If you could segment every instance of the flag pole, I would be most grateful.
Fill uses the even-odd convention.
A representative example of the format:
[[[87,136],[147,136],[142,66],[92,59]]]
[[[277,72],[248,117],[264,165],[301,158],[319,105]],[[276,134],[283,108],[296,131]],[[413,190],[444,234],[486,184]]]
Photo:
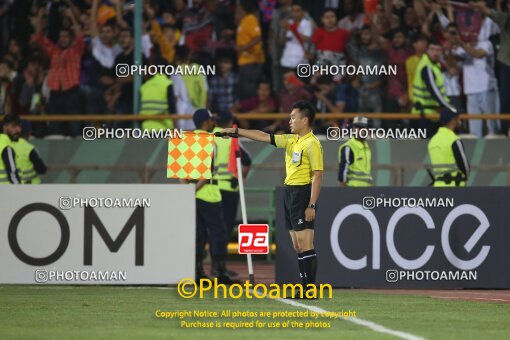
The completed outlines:
[[[238,178],[240,198],[241,208],[241,212],[242,216],[243,224],[248,224],[247,220],[246,207],[244,187],[242,171],[242,167],[240,153],[239,148],[236,152],[236,159]],[[251,284],[255,284],[255,280],[254,276],[252,259],[251,254],[247,254],[247,258],[249,277],[249,281]]]

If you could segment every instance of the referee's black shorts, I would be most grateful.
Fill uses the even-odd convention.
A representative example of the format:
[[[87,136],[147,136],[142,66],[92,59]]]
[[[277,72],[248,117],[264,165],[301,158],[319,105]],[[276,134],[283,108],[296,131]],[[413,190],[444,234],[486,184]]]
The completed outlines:
[[[284,200],[285,216],[285,222],[287,230],[301,231],[305,229],[314,229],[314,221],[308,222],[305,219],[305,211],[309,204],[311,193],[311,183],[306,185],[286,185],[285,188]]]

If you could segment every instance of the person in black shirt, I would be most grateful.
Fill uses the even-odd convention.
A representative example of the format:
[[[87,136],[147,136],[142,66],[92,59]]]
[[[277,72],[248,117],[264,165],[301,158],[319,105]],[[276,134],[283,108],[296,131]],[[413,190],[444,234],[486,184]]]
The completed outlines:
[[[18,141],[21,131],[21,124],[18,116],[12,114],[8,114],[4,116],[2,123],[3,132],[0,136],[0,155],[2,164],[0,166],[0,184],[21,184],[21,182],[15,160],[16,158],[14,149],[12,146],[12,142]]]

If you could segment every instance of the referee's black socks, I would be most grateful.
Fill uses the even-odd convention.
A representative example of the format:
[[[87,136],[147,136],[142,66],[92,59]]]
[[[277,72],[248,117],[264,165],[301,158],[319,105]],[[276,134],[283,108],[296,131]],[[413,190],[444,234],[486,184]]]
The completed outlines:
[[[317,269],[317,258],[315,250],[313,249],[301,253],[299,257],[301,265],[303,269],[304,274],[304,278],[303,285],[310,284],[315,284],[316,273]]]
[[[304,261],[302,257],[302,253],[298,253],[298,263],[300,276],[303,287],[306,287],[306,276],[304,266]]]

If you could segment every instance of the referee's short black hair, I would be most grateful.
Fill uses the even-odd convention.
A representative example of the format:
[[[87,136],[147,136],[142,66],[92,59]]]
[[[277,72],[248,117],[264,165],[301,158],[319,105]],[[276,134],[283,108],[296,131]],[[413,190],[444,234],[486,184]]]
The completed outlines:
[[[304,117],[308,118],[309,127],[310,126],[311,126],[315,118],[315,109],[313,105],[308,101],[302,100],[303,101],[298,101],[294,104],[292,108],[293,110],[295,109],[299,110],[300,113],[302,117]]]

